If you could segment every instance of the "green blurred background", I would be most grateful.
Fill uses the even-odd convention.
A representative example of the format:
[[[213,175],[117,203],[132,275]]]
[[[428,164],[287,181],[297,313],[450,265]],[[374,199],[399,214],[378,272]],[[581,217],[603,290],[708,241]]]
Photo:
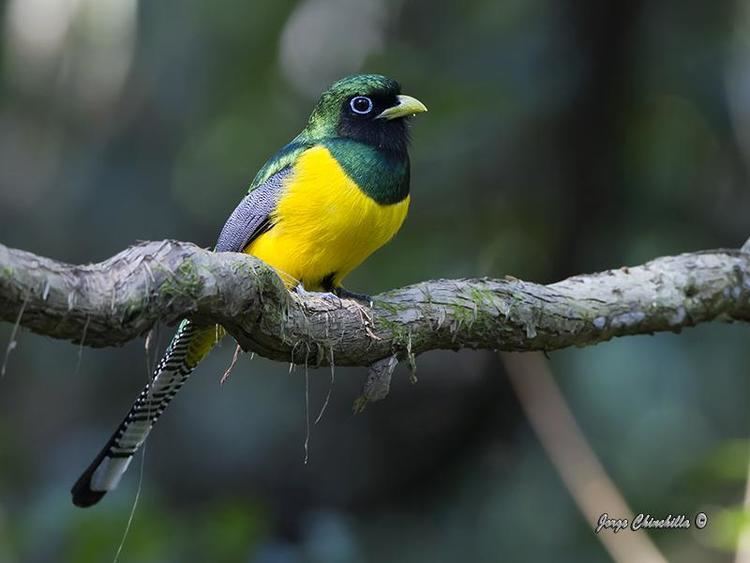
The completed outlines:
[[[300,130],[319,92],[334,79],[356,71],[381,72],[397,79],[431,109],[413,125],[411,214],[400,235],[347,280],[350,288],[371,293],[429,278],[509,274],[540,283],[686,251],[741,244],[750,234],[750,9],[745,2],[684,3],[677,0],[467,0],[463,2],[364,0],[241,1],[9,0],[0,3],[0,242],[77,264],[104,259],[138,240],[176,238],[209,247],[260,164]],[[389,399],[354,417],[350,411],[365,371],[339,368],[332,388],[329,370],[310,371],[310,409],[314,418],[331,388],[330,406],[310,435],[309,464],[305,465],[305,370],[242,355],[227,384],[218,385],[235,348],[229,339],[200,367],[147,443],[140,501],[120,560],[137,562],[235,561],[269,563],[305,562],[606,561],[610,559],[536,439],[495,354],[438,352],[418,357],[418,385],[400,368]],[[748,465],[750,327],[714,324],[675,334],[637,337],[551,354],[551,367],[580,426],[616,485],[636,512],[709,514],[708,528],[650,534],[669,561],[732,561]],[[92,510],[74,509],[67,491],[124,414],[148,376],[143,339],[117,349],[83,349],[21,331],[0,384],[0,563],[112,561],[137,492],[139,459],[118,489]],[[12,326],[0,325],[0,352],[6,348]],[[163,349],[173,329],[162,326],[158,340]]]

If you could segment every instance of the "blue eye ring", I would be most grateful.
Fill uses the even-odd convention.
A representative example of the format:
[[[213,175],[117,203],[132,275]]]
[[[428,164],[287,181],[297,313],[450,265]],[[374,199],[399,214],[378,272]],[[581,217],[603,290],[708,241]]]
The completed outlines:
[[[354,96],[350,101],[350,107],[353,113],[360,115],[367,115],[372,111],[373,107],[373,102],[369,97],[365,96]]]

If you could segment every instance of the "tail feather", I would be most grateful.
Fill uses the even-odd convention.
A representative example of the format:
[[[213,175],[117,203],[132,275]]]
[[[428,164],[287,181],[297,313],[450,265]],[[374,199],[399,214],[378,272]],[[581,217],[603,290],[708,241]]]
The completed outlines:
[[[181,323],[165,354],[157,366],[152,381],[146,385],[115,432],[97,456],[76,482],[71,490],[73,503],[80,507],[87,507],[97,503],[106,493],[116,487],[138,449],[144,442],[155,423],[190,375],[198,363],[206,356],[223,333],[222,328],[213,326],[200,328],[186,320]]]

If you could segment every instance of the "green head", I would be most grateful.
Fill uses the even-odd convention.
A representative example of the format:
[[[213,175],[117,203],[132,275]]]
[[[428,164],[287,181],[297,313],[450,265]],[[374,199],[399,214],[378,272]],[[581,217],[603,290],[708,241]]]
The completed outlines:
[[[303,135],[310,139],[341,138],[352,139],[382,149],[399,152],[406,151],[408,140],[406,121],[409,117],[428,110],[419,100],[402,94],[399,83],[382,75],[369,74],[348,76],[334,83],[321,97],[310,117]]]

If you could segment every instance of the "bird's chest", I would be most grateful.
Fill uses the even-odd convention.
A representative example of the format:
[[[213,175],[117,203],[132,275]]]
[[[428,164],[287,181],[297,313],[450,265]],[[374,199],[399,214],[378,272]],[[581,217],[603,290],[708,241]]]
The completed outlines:
[[[285,187],[285,191],[272,217],[274,227],[250,246],[249,251],[280,271],[305,284],[307,289],[320,289],[324,279],[332,280],[335,286],[340,284],[342,279],[372,253],[391,239],[401,226],[407,214],[409,198],[394,204],[382,205],[367,196],[344,171],[325,148],[319,147],[307,151],[299,160]]]

